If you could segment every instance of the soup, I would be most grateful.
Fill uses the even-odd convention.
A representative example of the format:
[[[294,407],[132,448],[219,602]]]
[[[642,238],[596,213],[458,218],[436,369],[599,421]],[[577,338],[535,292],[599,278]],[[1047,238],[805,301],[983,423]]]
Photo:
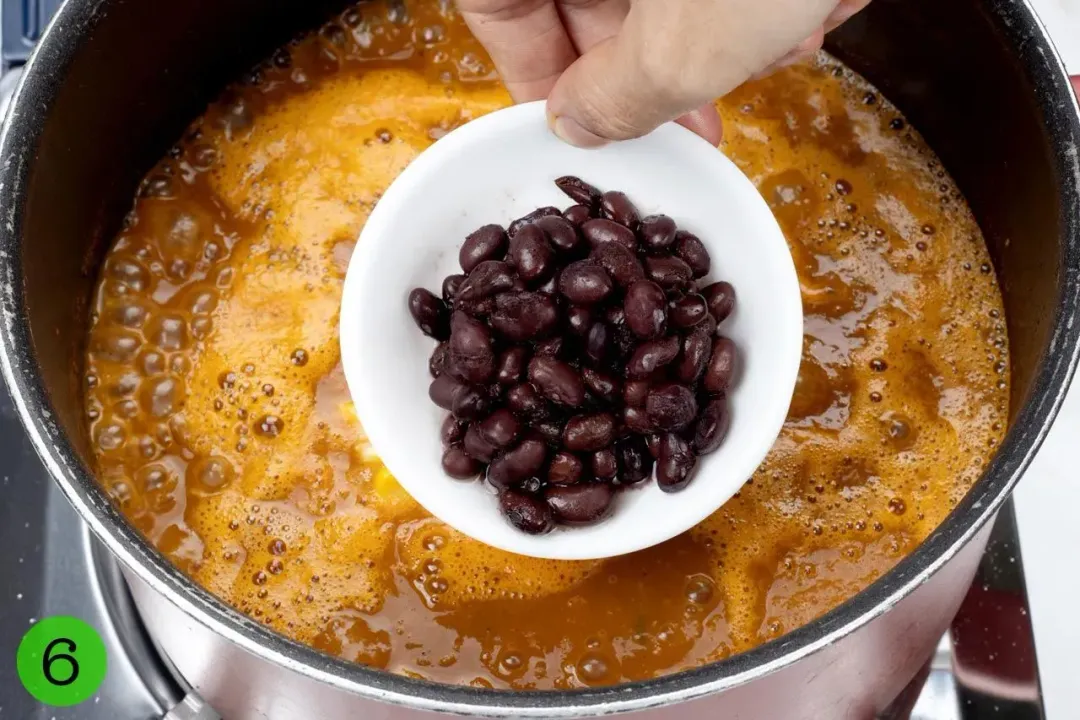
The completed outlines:
[[[957,188],[915,130],[870,85],[827,56],[744,86],[718,103],[727,132],[722,148],[759,187],[787,235],[799,272],[805,312],[803,363],[786,425],[767,459],[734,498],[690,533],[636,555],[597,562],[556,562],[513,556],[465,538],[425,513],[396,483],[366,442],[344,386],[338,347],[338,303],[353,242],[382,191],[410,160],[453,127],[510,103],[487,58],[448,3],[418,2],[356,7],[282,50],[222,95],[148,175],[103,265],[94,300],[86,366],[86,404],[98,478],[132,524],[192,580],[258,621],[329,654],[414,677],[479,687],[561,689],[645,679],[717,660],[777,637],[837,606],[887,571],[929,534],[973,484],[1004,433],[1010,365],[1000,295],[982,236]]]

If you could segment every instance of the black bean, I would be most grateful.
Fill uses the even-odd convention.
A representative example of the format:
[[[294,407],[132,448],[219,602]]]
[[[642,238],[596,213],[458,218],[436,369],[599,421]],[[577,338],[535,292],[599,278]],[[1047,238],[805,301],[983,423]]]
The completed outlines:
[[[537,292],[550,296],[555,296],[558,292],[558,283],[561,271],[557,266],[554,271],[548,279],[542,284],[536,287]]]
[[[661,253],[669,251],[674,242],[677,229],[677,225],[673,219],[665,215],[649,215],[642,220],[638,229],[638,233],[641,238],[644,249],[651,253]]]
[[[634,334],[645,339],[654,338],[662,334],[666,326],[667,316],[667,299],[662,288],[654,282],[647,280],[642,280],[632,283],[627,290],[623,306],[627,325]]]
[[[611,509],[614,491],[610,485],[599,483],[587,483],[567,486],[553,486],[548,488],[545,493],[546,502],[560,521],[566,524],[576,525],[593,523],[603,518]]]
[[[542,217],[555,216],[561,216],[561,212],[556,208],[548,206],[537,209],[513,221],[508,228],[508,233],[511,239],[515,236],[518,231],[523,227],[531,224]]]
[[[598,189],[591,185],[574,176],[563,176],[555,180],[555,183],[561,191],[577,203],[591,207],[596,206],[600,203],[602,195]]]
[[[703,296],[695,293],[680,297],[670,304],[669,317],[673,325],[680,328],[690,328],[704,321],[709,314],[708,306]]]
[[[632,432],[642,435],[650,433],[656,430],[655,426],[649,418],[648,414],[644,408],[638,407],[626,406],[623,410],[623,423],[625,427]]]
[[[693,385],[697,383],[705,370],[712,352],[713,341],[710,335],[700,332],[691,332],[686,335],[682,342],[682,353],[674,369],[675,378],[684,384]]]
[[[614,328],[618,328],[626,323],[624,308],[619,304],[611,304],[603,310],[604,321]]]
[[[726,281],[720,281],[704,288],[701,292],[707,302],[710,312],[718,324],[722,322],[732,313],[736,299],[734,287]]]
[[[683,286],[690,282],[693,274],[689,265],[678,257],[664,256],[666,257],[646,257],[645,262],[645,271],[647,276],[664,288],[671,288]]]
[[[537,474],[542,468],[547,456],[547,447],[541,438],[527,437],[516,446],[504,453],[494,458],[488,469],[487,479],[491,484],[500,489],[512,487],[525,480]]]
[[[486,383],[494,375],[494,353],[492,347],[490,333],[485,325],[461,311],[455,311],[451,318],[450,357],[449,371],[474,384]]]
[[[516,440],[521,429],[521,425],[510,410],[503,407],[495,410],[487,417],[479,422],[478,428],[481,438],[498,449],[502,449],[508,447]]]
[[[683,429],[691,423],[697,414],[697,403],[693,392],[686,386],[675,383],[662,383],[651,388],[648,395],[645,408],[650,421],[657,429],[667,431],[675,431]]]
[[[596,247],[590,254],[590,258],[604,269],[611,277],[619,287],[626,288],[636,281],[644,279],[645,275],[643,267],[635,254],[621,245],[613,243],[608,243]]]
[[[668,336],[660,339],[647,341],[638,346],[631,356],[626,366],[627,377],[631,379],[644,379],[650,377],[657,369],[670,363],[677,357],[680,349],[680,342],[678,336]]]
[[[714,451],[722,441],[730,422],[725,391],[736,369],[736,348],[730,340],[716,337],[717,324],[730,314],[736,297],[729,283],[714,283],[696,292],[693,281],[708,274],[711,263],[705,244],[661,214],[643,218],[623,192],[603,192],[569,175],[556,181],[578,204],[561,213],[555,207],[540,208],[514,221],[505,232],[499,225],[484,226],[468,236],[458,255],[465,273],[444,278],[441,299],[420,288],[409,296],[410,310],[423,331],[443,341],[429,359],[431,400],[454,413],[442,422],[443,464],[448,475],[467,479],[483,472],[500,491],[500,507],[514,525],[529,532],[548,532],[558,521],[570,524],[592,522],[607,513],[618,485],[639,483],[650,476],[655,461],[659,485],[669,493],[689,483],[698,455]]]
[[[574,416],[569,419],[564,430],[563,439],[565,448],[573,452],[584,452],[600,450],[610,445],[615,439],[616,427],[615,418],[608,412]]]
[[[509,262],[517,271],[519,277],[529,286],[539,286],[551,277],[555,270],[555,252],[544,233],[537,225],[532,224],[521,228],[510,242]]]
[[[500,499],[500,507],[503,514],[512,525],[518,529],[529,534],[538,535],[548,533],[556,526],[553,512],[547,503],[528,495],[509,490],[501,492]]]
[[[623,400],[625,405],[633,407],[644,407],[649,389],[650,385],[647,380],[627,380],[624,386]]]
[[[584,244],[575,227],[570,221],[561,217],[552,216],[539,219],[534,225],[544,232],[552,247],[559,253],[572,253]]]
[[[589,260],[582,260],[571,263],[564,268],[560,276],[559,287],[561,293],[574,305],[591,305],[602,301],[612,292],[614,285],[611,278],[601,266]]]
[[[441,439],[444,445],[452,445],[462,441],[469,424],[459,420],[452,415],[447,415],[441,427]]]
[[[601,210],[604,217],[632,230],[636,230],[640,219],[638,211],[625,193],[618,191],[609,191],[603,193],[601,200]]]
[[[569,343],[563,335],[557,335],[535,344],[535,355],[540,356],[553,357],[563,359],[569,354]]]
[[[500,384],[497,382],[487,385],[487,393],[489,398],[493,403],[495,405],[500,405],[504,394],[505,394],[506,386]]]
[[[439,407],[446,410],[451,410],[455,399],[459,393],[467,387],[467,386],[458,379],[448,374],[442,374],[429,385],[429,398]]]
[[[662,435],[655,433],[645,435],[646,444],[650,455],[654,460],[658,459],[660,454],[660,442]]]
[[[442,457],[442,467],[448,476],[458,479],[474,479],[479,475],[482,469],[481,463],[467,454],[461,447],[455,445],[446,448]]]
[[[480,299],[466,300],[457,299],[454,304],[454,308],[471,316],[479,319],[488,317],[494,310],[496,305],[494,296]]]
[[[528,368],[528,377],[530,381],[542,395],[552,401],[564,406],[577,407],[584,403],[585,391],[583,382],[579,374],[569,365],[552,357],[534,357],[530,362]]]
[[[467,236],[459,252],[459,263],[463,271],[468,274],[481,262],[491,260],[500,260],[505,256],[508,245],[508,236],[501,225],[491,224],[482,227]]]
[[[615,453],[618,460],[620,471],[620,481],[624,484],[632,484],[643,481],[652,475],[653,459],[649,453],[646,441],[640,436],[632,436],[620,440],[615,447]]]
[[[717,322],[712,314],[710,313],[703,322],[694,327],[691,332],[709,337],[710,339],[715,336],[717,329]]]
[[[534,424],[533,428],[548,444],[557,448],[561,445],[563,432],[565,425],[565,421],[557,418],[550,418]]]
[[[661,436],[659,443],[659,454],[656,466],[656,473],[657,483],[662,491],[670,493],[679,491],[686,487],[692,479],[693,473],[696,467],[697,459],[687,442],[679,436],[673,433],[669,433]]]
[[[507,452],[515,458],[515,462],[525,470],[530,470],[530,475],[538,475],[548,459],[548,446],[544,442],[544,438],[538,433],[530,431],[522,437],[522,441],[513,449]]]
[[[537,420],[545,418],[550,412],[546,402],[530,383],[521,383],[510,388],[506,397],[507,404],[512,412],[527,420]]]
[[[592,213],[589,207],[585,205],[579,204],[568,207],[563,213],[563,218],[577,227],[592,218]]]
[[[594,395],[611,404],[616,403],[622,395],[622,388],[619,381],[611,375],[589,368],[582,368],[581,372],[586,388]]]
[[[703,383],[706,390],[711,393],[718,393],[726,391],[730,385],[736,370],[737,360],[737,348],[733,341],[725,337],[717,337],[713,344],[712,355],[706,369]]]
[[[449,312],[445,303],[431,292],[422,288],[416,288],[408,295],[408,305],[410,313],[417,325],[424,334],[437,340],[446,340],[449,336]]]
[[[484,463],[488,463],[492,461],[496,452],[496,448],[482,438],[479,433],[477,426],[475,424],[468,426],[463,442],[463,448],[468,455]]]
[[[590,457],[590,464],[591,470],[595,478],[602,481],[612,481],[618,476],[618,462],[614,451],[610,447],[594,452]]]
[[[521,342],[545,337],[549,335],[557,328],[559,321],[559,311],[556,303],[551,296],[542,293],[522,291],[502,293],[495,298],[496,309],[491,313],[490,319],[491,327],[502,336],[512,341]]]
[[[705,246],[697,236],[686,231],[681,230],[676,233],[675,252],[676,256],[684,261],[691,269],[695,279],[703,277],[709,273],[711,266],[711,258]]]
[[[533,496],[538,496],[545,488],[543,481],[536,477],[531,477],[521,482],[518,488],[520,492]]]
[[[725,438],[730,425],[730,414],[728,410],[726,396],[714,396],[705,406],[694,423],[691,444],[697,455],[704,455],[715,451]]]
[[[568,452],[562,451],[554,455],[549,466],[547,478],[549,482],[555,485],[572,485],[580,482],[583,472],[583,463],[578,457]]]
[[[453,415],[458,419],[470,421],[477,420],[486,415],[490,407],[490,401],[487,394],[474,387],[467,387],[456,394],[452,408]]]
[[[591,309],[587,307],[577,306],[571,306],[567,312],[567,326],[571,333],[579,337],[585,337],[593,325],[593,313]]]
[[[438,344],[431,354],[429,361],[429,371],[432,377],[436,378],[443,374],[446,370],[449,362],[449,345],[446,341]]]
[[[465,274],[454,274],[446,276],[442,284],[442,295],[443,299],[449,306],[453,306],[455,302],[457,294],[466,278]]]
[[[619,244],[632,252],[636,251],[636,239],[633,232],[624,226],[604,218],[595,218],[584,222],[580,227],[583,236],[593,249],[607,243]]]
[[[593,363],[598,364],[602,363],[607,355],[611,345],[610,333],[606,325],[602,322],[595,322],[590,329],[586,338],[585,349],[585,354]]]
[[[495,378],[498,383],[504,385],[513,385],[519,383],[524,374],[529,356],[528,349],[522,346],[510,347],[498,355],[495,364],[496,374]]]
[[[479,300],[512,289],[514,285],[515,277],[512,267],[505,262],[489,260],[481,262],[469,273],[459,289],[456,298],[457,302],[464,301]]]

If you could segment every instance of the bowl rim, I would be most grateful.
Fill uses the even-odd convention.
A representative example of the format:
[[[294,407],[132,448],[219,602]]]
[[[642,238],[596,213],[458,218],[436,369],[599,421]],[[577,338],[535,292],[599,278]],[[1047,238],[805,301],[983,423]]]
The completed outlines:
[[[109,502],[63,432],[37,367],[21,277],[21,231],[36,148],[64,75],[102,10],[102,0],[66,0],[54,17],[24,69],[0,134],[0,203],[5,209],[5,222],[0,224],[0,366],[22,423],[47,470],[100,542],[133,574],[196,621],[259,658],[359,697],[419,709],[476,716],[579,717],[602,709],[604,714],[646,709],[710,695],[782,669],[848,635],[885,613],[938,571],[995,516],[1042,443],[1065,396],[1080,355],[1080,177],[1080,109],[1061,60],[1029,1],[990,0],[987,12],[1009,20],[1006,37],[1017,48],[1022,37],[1026,50],[1017,57],[1029,77],[1038,77],[1039,101],[1059,174],[1066,179],[1062,218],[1062,274],[1051,342],[1057,351],[1045,357],[1035,376],[1030,396],[1015,417],[1014,425],[982,477],[931,535],[891,570],[862,591],[819,618],[775,640],[717,662],[657,678],[605,688],[564,691],[500,691],[448,685],[408,678],[331,657],[279,634],[239,613],[194,583],[140,537]]]
[[[413,159],[384,193],[368,217],[351,258],[342,289],[339,342],[345,379],[367,438],[382,462],[421,506],[459,532],[508,552],[547,559],[597,560],[647,549],[688,531],[729,501],[760,465],[784,428],[803,353],[805,320],[796,265],[780,225],[756,187],[731,159],[684,126],[668,122],[646,137],[598,150],[581,150],[562,143],[546,129],[544,101],[533,101],[490,112],[458,127]],[[632,197],[652,197],[651,207],[660,206],[698,234],[724,270],[700,281],[730,280],[740,294],[737,309],[718,332],[735,340],[742,361],[738,379],[727,395],[734,426],[720,449],[698,461],[697,479],[681,492],[667,496],[651,479],[626,490],[611,518],[586,528],[563,528],[537,537],[521,533],[496,513],[496,497],[485,483],[448,481],[439,463],[437,432],[424,424],[445,417],[427,398],[429,339],[418,333],[404,301],[414,283],[436,288],[444,270],[456,272],[460,240],[477,222],[512,216],[561,194],[545,177],[554,167],[565,173],[619,178]],[[432,203],[435,213],[416,214],[414,208],[448,184],[448,174],[462,178],[495,156],[504,167],[532,166],[536,174],[509,178],[498,171],[459,183]],[[627,179],[628,158],[643,171]],[[422,395],[421,405],[389,401]],[[734,238],[754,236],[753,243],[736,242]],[[449,197],[463,200],[450,206]]]

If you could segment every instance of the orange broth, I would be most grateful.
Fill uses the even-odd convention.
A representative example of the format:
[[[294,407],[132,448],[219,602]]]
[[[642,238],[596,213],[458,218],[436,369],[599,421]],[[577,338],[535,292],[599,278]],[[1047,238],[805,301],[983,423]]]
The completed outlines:
[[[724,151],[754,180],[780,220],[798,265],[806,316],[803,364],[787,424],[770,455],[738,495],[692,532],[633,556],[598,562],[555,562],[513,556],[467,539],[432,518],[401,489],[371,451],[353,414],[338,359],[338,303],[353,243],[381,192],[412,158],[450,129],[510,102],[487,57],[448,3],[416,1],[390,12],[381,2],[360,5],[284,49],[220,97],[148,176],[104,264],[95,296],[86,369],[86,403],[99,479],[130,521],[193,580],[260,622],[328,653],[398,673],[444,682],[501,688],[567,688],[651,678],[740,652],[806,623],[864,588],[927,537],[971,486],[1002,435],[1007,411],[1009,363],[1000,295],[982,236],[961,195],[921,138],[872,87],[827,56],[744,86],[718,103],[725,122]]]

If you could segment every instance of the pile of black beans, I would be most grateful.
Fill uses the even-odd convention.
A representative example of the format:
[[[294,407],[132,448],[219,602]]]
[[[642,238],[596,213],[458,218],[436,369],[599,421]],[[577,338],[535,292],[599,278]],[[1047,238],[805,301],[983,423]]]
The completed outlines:
[[[422,288],[411,291],[408,309],[422,331],[439,342],[430,359],[432,401],[450,413],[442,426],[443,466],[449,476],[460,479],[483,477],[499,492],[502,511],[512,524],[526,533],[542,534],[557,525],[591,524],[607,516],[617,489],[640,483],[654,475],[662,491],[677,492],[691,482],[699,456],[715,451],[727,433],[730,419],[726,396],[736,368],[736,345],[716,331],[733,309],[736,294],[729,282],[705,282],[712,262],[701,240],[664,215],[641,216],[624,192],[602,192],[575,177],[561,177],[555,184],[577,203],[564,210],[544,206],[504,227],[489,224],[468,235],[458,255],[463,273],[445,277],[440,297]]]

